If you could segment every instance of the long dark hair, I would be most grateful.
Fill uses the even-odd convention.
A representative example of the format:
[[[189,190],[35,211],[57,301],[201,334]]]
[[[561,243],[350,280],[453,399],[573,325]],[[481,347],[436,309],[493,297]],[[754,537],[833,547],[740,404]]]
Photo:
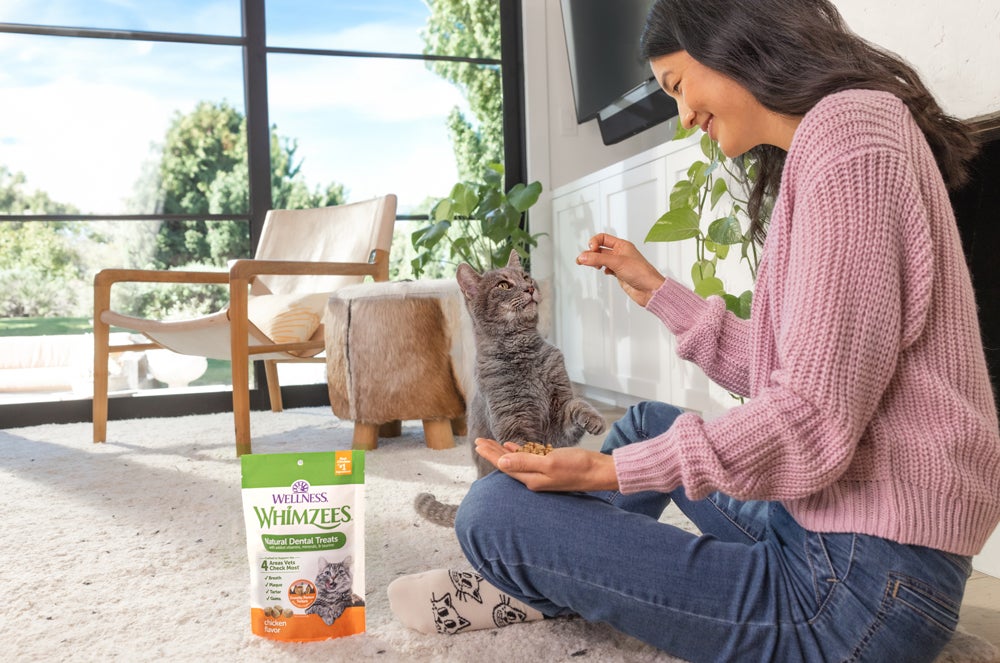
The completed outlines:
[[[837,9],[828,0],[657,0],[649,12],[641,42],[641,52],[645,60],[683,50],[697,61],[739,82],[768,110],[791,116],[803,116],[824,96],[847,89],[873,89],[892,93],[904,102],[927,139],[946,184],[954,190],[967,180],[967,164],[978,149],[967,126],[944,112],[911,66],[899,57],[859,37],[847,27]],[[740,162],[757,161],[757,176],[749,190],[750,234],[760,242],[765,233],[763,216],[778,191],[786,153],[780,148],[762,145],[751,149]]]

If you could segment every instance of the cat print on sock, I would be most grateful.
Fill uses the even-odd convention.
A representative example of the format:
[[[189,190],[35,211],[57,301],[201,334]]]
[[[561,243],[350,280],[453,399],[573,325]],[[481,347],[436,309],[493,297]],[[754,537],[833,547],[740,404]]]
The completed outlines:
[[[438,569],[395,579],[388,587],[390,609],[405,626],[426,634],[451,635],[466,631],[500,627],[542,619],[542,613],[486,583],[481,575],[475,572]]]

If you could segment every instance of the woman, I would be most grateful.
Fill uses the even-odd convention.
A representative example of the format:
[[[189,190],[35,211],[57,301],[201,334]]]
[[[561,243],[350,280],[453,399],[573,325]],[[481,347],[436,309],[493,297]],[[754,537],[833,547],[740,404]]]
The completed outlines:
[[[477,440],[477,452],[501,469],[475,483],[460,509],[455,527],[467,558],[493,589],[522,601],[527,618],[573,614],[605,623],[689,661],[933,660],[955,628],[970,563],[1000,519],[1000,434],[979,331],[973,294],[946,188],[963,182],[965,164],[975,150],[962,124],[946,116],[909,66],[851,33],[827,0],[657,0],[649,15],[641,46],[661,87],[677,101],[681,123],[707,131],[729,157],[752,154],[760,167],[749,208],[754,235],[765,240],[750,321],[734,318],[719,298],[702,299],[649,264],[630,242],[604,233],[593,238],[577,262],[615,276],[628,296],[662,320],[678,341],[678,353],[747,401],[711,422],[661,403],[640,403],[612,427],[601,453],[562,448],[544,457],[518,453],[494,440]],[[402,596],[434,591],[440,576],[428,575],[403,582],[390,593],[398,615]],[[702,530],[698,537],[656,520],[671,499]],[[774,202],[766,229],[760,213]]]

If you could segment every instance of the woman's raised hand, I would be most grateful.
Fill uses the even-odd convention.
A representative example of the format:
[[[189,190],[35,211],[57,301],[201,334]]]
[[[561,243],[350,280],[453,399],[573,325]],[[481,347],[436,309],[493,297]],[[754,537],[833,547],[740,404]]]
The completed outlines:
[[[645,258],[632,243],[609,234],[601,233],[591,238],[585,251],[578,256],[577,264],[603,269],[606,274],[616,277],[625,293],[634,301],[644,307],[655,292],[666,279]]]

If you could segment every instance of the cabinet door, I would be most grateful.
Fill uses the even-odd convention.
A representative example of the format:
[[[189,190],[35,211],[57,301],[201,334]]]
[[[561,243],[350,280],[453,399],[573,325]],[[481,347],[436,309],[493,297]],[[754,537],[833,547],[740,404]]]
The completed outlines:
[[[671,383],[675,374],[676,360],[674,339],[657,318],[629,299],[613,279],[608,278],[617,285],[603,303],[608,317],[607,332],[612,340],[608,369],[614,376],[613,390],[640,398],[675,401]],[[634,243],[650,262],[666,275],[676,276],[670,266],[679,264],[680,244],[646,243],[645,237],[655,220],[666,211],[669,188],[665,161],[661,159],[643,164],[601,181],[600,198],[607,231]]]
[[[555,332],[556,344],[563,352],[570,379],[576,383],[609,389],[607,365],[611,338],[608,332],[608,318],[604,303],[609,299],[612,288],[618,289],[616,281],[592,269],[586,269],[576,264],[575,259],[586,246],[589,239],[603,227],[599,199],[600,185],[595,184],[553,199],[554,289]]]

